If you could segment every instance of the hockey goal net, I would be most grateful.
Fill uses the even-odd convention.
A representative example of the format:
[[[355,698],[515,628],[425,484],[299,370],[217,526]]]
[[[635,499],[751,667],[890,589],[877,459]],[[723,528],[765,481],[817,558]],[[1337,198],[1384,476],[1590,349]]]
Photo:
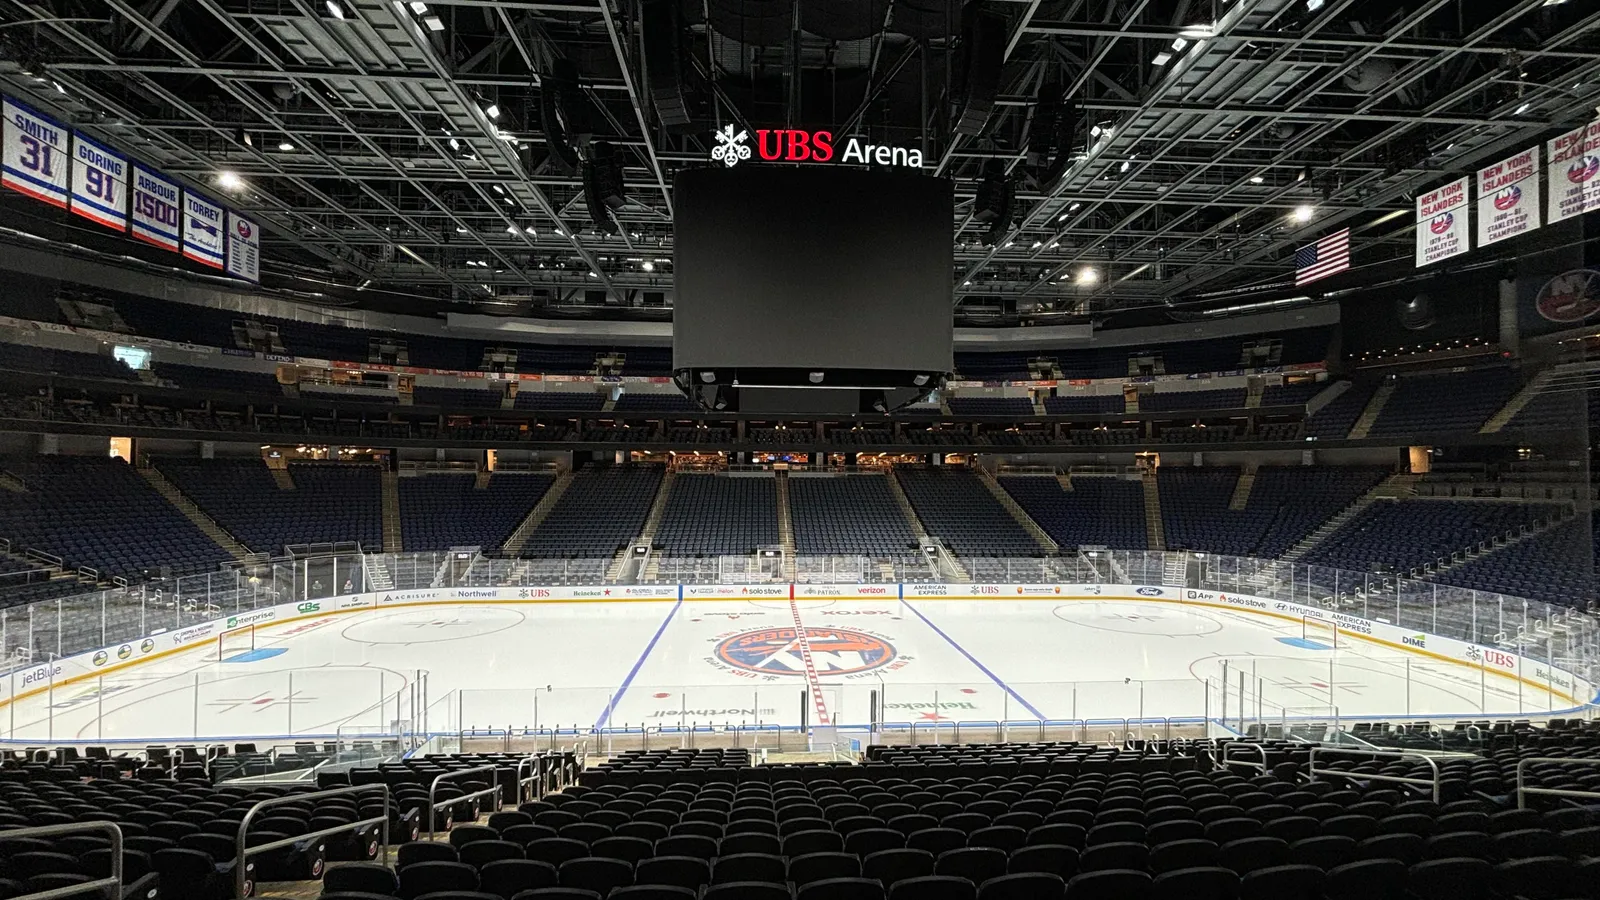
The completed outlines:
[[[224,631],[218,635],[213,652],[207,657],[211,661],[225,661],[241,654],[248,653],[256,649],[256,625],[246,625]]]
[[[1302,622],[1303,631],[1301,636],[1304,640],[1324,645],[1331,648],[1337,648],[1339,644],[1339,635],[1338,630],[1334,623],[1327,621],[1310,617],[1303,617]]]

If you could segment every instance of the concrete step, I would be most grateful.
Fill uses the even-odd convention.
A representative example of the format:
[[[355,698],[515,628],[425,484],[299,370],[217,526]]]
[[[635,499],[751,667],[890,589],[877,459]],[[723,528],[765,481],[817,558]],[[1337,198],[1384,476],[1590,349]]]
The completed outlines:
[[[1367,437],[1371,429],[1377,420],[1383,408],[1397,389],[1398,383],[1394,381],[1388,381],[1381,385],[1371,398],[1354,424],[1348,436],[1349,439],[1361,439]]]
[[[398,474],[387,470],[381,473],[382,505],[382,531],[384,552],[393,553],[402,552],[403,546],[398,489]]]
[[[1160,500],[1157,479],[1155,473],[1149,472],[1142,477],[1148,548],[1155,550],[1165,549]]]
[[[569,470],[561,473],[542,497],[528,512],[509,538],[505,542],[502,549],[509,556],[515,556],[519,554],[531,534],[545,518],[570,485],[575,475]]]
[[[212,540],[224,549],[237,560],[243,562],[251,555],[251,551],[206,514],[174,484],[167,479],[155,467],[147,466],[137,470],[153,488]]]

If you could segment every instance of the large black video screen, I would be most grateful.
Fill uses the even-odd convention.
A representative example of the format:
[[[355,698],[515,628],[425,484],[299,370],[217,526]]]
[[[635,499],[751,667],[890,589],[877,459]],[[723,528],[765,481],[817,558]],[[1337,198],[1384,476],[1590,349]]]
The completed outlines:
[[[675,178],[674,368],[728,367],[885,370],[945,372],[952,368],[953,192],[949,180],[914,174],[818,166],[804,167],[749,164],[740,167],[685,170]]]

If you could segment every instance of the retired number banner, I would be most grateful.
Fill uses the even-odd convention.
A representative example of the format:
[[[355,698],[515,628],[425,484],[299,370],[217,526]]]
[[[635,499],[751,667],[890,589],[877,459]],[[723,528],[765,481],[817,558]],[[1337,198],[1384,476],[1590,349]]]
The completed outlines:
[[[183,193],[183,257],[220,270],[224,267],[224,210],[220,205],[193,191],[185,189]]]
[[[128,223],[128,183],[129,163],[125,157],[79,134],[73,133],[73,167],[71,181],[71,212],[117,231],[125,231]]]
[[[68,206],[68,186],[69,164],[68,131],[58,123],[9,97],[4,97],[0,102],[4,117],[3,144],[3,168],[0,172],[0,182],[7,187],[52,205],[64,208]]]
[[[181,199],[179,186],[155,172],[135,163],[133,170],[131,232],[135,238],[178,253],[181,249],[180,220]]]

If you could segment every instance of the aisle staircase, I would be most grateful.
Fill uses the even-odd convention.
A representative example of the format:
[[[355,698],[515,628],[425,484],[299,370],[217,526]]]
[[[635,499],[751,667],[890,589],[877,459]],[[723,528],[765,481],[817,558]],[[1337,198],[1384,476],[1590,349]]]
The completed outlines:
[[[1146,520],[1147,540],[1148,550],[1165,550],[1160,500],[1156,472],[1147,470],[1141,477],[1144,494],[1144,507]]]
[[[1592,389],[1591,385],[1585,382],[1593,380],[1595,362],[1584,362],[1559,365],[1542,371],[1532,379],[1501,408],[1494,413],[1480,429],[1479,433],[1485,434],[1498,433],[1534,398],[1548,389],[1557,381],[1563,382],[1561,389],[1566,387],[1575,376],[1578,384],[1585,391]]]
[[[1385,382],[1377,389],[1360,415],[1357,419],[1348,435],[1348,439],[1361,439],[1367,437],[1371,429],[1377,420],[1383,408],[1397,389],[1399,382],[1390,380]]]
[[[476,474],[474,485],[474,490],[484,490],[488,488],[493,474],[492,470],[484,469],[479,469]]]
[[[397,472],[386,470],[381,473],[382,503],[382,526],[383,550],[387,553],[399,553],[403,548]]]
[[[1256,471],[1246,471],[1241,474],[1237,480],[1235,489],[1230,499],[1229,510],[1245,510],[1256,478]]]
[[[238,561],[245,562],[252,552],[219,525],[154,467],[146,465],[137,470],[153,488],[212,540],[224,549]]]
[[[783,580],[792,583],[796,580],[796,549],[790,504],[788,480],[788,473],[784,471],[775,472],[776,482],[776,500],[780,542],[784,554],[783,561]]]
[[[946,577],[952,582],[967,583],[971,582],[971,576],[953,553],[940,542],[936,542],[929,534],[903,490],[902,484],[891,468],[884,473],[891,494],[900,508],[907,523],[917,537],[920,548],[936,545],[939,547],[937,558]]]
[[[26,484],[18,477],[10,472],[0,471],[0,490],[3,490],[16,493],[23,493],[27,492]]]
[[[1059,473],[1054,477],[1064,492],[1070,492],[1074,490],[1070,474],[1066,473]]]
[[[288,467],[269,467],[269,472],[279,490],[295,490],[296,486],[287,468]]]
[[[532,533],[546,517],[571,484],[575,474],[570,469],[560,473],[538,502],[531,508],[522,521],[503,544],[502,549],[506,556],[518,556]]]
[[[1294,545],[1278,560],[1282,563],[1295,563],[1322,541],[1336,532],[1374,502],[1381,499],[1400,499],[1414,494],[1414,486],[1422,476],[1410,473],[1397,473],[1390,476],[1321,525],[1309,535]]]
[[[1037,524],[1005,489],[999,483],[993,473],[979,465],[973,469],[999,504],[1007,510],[1016,522],[1029,532],[1042,549],[1052,553],[1060,550],[1057,544],[1042,527]]]
[[[1265,385],[1260,378],[1250,378],[1247,382],[1247,394],[1245,402],[1245,409],[1261,408]]]
[[[654,539],[658,531],[660,523],[676,478],[676,471],[669,467],[663,477],[646,518],[641,534],[635,543],[653,547],[643,573],[643,580],[650,583],[659,577],[659,559],[653,548]]]

